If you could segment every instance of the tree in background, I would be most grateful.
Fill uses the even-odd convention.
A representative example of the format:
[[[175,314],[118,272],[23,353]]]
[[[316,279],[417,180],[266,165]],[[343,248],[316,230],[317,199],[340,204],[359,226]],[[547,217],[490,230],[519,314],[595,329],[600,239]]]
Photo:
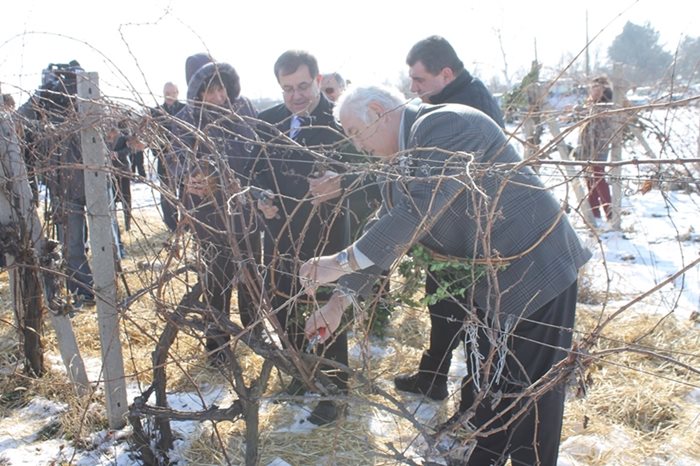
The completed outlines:
[[[530,71],[523,77],[521,83],[503,96],[502,107],[507,121],[513,121],[513,112],[526,111],[530,106],[534,104],[532,97],[532,93],[527,91],[539,82],[541,66],[536,60],[532,60]]]
[[[656,82],[665,76],[673,60],[672,55],[663,49],[659,42],[659,33],[648,23],[642,26],[627,22],[622,31],[613,41],[612,45],[608,49],[608,56],[612,61],[624,64],[624,72],[627,79],[636,84],[648,84]]]
[[[696,37],[685,37],[681,43],[678,50],[676,69],[676,73],[689,83],[694,83],[700,81],[700,38]]]

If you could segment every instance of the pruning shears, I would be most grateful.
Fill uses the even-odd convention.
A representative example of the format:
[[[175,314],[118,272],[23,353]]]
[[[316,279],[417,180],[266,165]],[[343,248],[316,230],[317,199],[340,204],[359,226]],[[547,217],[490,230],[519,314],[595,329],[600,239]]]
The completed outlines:
[[[314,335],[309,341],[306,348],[306,353],[311,353],[319,343],[321,343],[323,336],[328,330],[324,327],[318,329],[318,332],[314,334]]]

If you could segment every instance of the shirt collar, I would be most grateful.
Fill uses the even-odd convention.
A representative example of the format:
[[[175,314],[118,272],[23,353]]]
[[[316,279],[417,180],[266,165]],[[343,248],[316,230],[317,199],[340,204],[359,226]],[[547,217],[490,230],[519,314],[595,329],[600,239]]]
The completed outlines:
[[[405,127],[404,122],[406,113],[405,109],[402,109],[402,111],[399,130],[399,136],[398,134],[399,140],[399,145],[398,143],[399,151],[401,152],[405,151],[406,147],[405,140]]]

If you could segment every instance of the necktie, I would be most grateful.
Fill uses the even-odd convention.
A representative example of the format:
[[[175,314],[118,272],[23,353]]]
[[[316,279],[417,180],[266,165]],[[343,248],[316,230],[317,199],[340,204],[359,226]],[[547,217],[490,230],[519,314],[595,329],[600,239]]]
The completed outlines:
[[[298,115],[293,115],[291,120],[289,136],[293,139],[297,136],[300,131],[301,123],[301,119]]]

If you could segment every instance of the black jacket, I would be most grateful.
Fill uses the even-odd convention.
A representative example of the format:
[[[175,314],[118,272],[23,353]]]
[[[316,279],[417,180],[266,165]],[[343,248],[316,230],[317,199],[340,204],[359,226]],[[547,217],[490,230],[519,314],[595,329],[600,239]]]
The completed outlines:
[[[176,100],[171,106],[164,103],[150,110],[151,117],[155,120],[159,128],[158,143],[156,147],[152,148],[157,158],[157,172],[161,177],[165,177],[169,173],[165,168],[177,164],[169,159],[174,156],[172,149],[172,142],[173,120],[176,115],[184,109],[185,103]]]
[[[160,117],[175,116],[185,107],[184,103],[178,100],[171,105],[164,103],[153,109],[152,110],[152,116],[157,118]]]
[[[41,101],[37,95],[33,95],[30,99],[21,106],[18,111],[25,119],[25,124],[31,133],[33,149],[38,160],[35,161],[44,175],[44,180],[50,193],[52,202],[56,203],[65,201],[81,205],[85,204],[85,193],[83,163],[80,135],[80,124],[76,119],[67,117],[61,112],[45,115]]]
[[[430,103],[435,104],[454,103],[466,105],[477,109],[486,114],[502,128],[505,127],[504,119],[502,111],[493,96],[483,83],[478,78],[474,77],[464,69],[460,74],[439,93],[430,97]]]
[[[184,204],[202,225],[195,224],[195,232],[199,239],[208,239],[221,244],[228,244],[227,232],[243,233],[254,229],[254,215],[248,207],[251,203],[232,202],[232,195],[250,183],[251,172],[258,149],[257,136],[251,123],[256,114],[248,99],[238,96],[237,75],[231,66],[223,63],[209,63],[199,69],[189,82],[188,91],[188,104],[178,113],[173,129],[175,137],[173,144],[175,150],[177,166],[169,167],[170,173],[185,178],[202,172],[211,182],[212,194],[203,198],[184,193]],[[198,93],[216,72],[221,76],[231,101],[230,109],[206,109],[197,99]]]
[[[294,145],[287,139],[293,114],[282,103],[260,113],[259,117],[262,121],[257,130],[267,144],[266,157],[261,157],[256,169],[257,184],[281,196],[276,198],[280,213],[279,218],[268,221],[265,239],[265,255],[269,260],[280,254],[289,254],[298,259],[304,260],[324,254],[338,251],[348,245],[347,202],[334,199],[316,207],[312,206],[309,191],[308,177],[321,174],[328,169],[341,173],[345,170],[343,156],[339,149],[345,139],[341,129],[333,117],[331,104],[322,94],[319,103],[307,118],[302,120],[302,126],[295,140],[300,146]]]

